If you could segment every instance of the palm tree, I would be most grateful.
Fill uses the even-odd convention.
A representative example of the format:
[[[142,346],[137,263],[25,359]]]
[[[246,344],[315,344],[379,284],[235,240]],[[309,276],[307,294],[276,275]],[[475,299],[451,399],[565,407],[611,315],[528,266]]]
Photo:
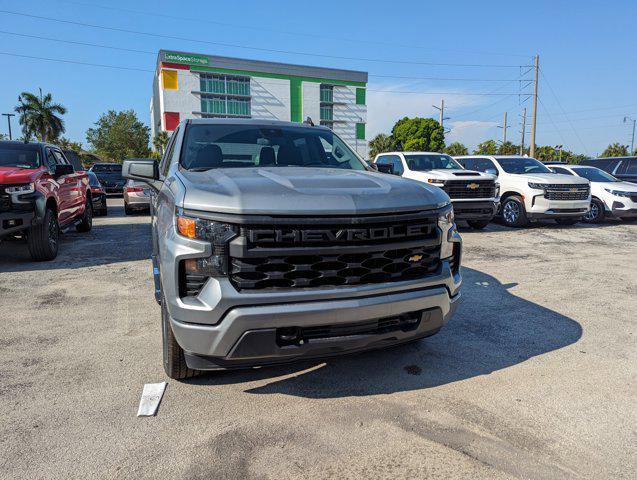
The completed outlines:
[[[167,144],[169,140],[168,132],[161,130],[163,131],[158,132],[153,139],[153,145],[158,152],[162,155]]]
[[[24,138],[29,139],[34,133],[40,141],[54,140],[65,131],[63,120],[57,115],[62,115],[66,113],[66,108],[60,104],[56,103],[52,103],[52,95],[49,93],[43,96],[40,88],[40,95],[38,96],[29,92],[22,92],[18,99],[21,104],[14,108],[16,112],[20,114],[19,122],[22,127]]]
[[[370,159],[374,159],[376,155],[386,152],[394,150],[395,147],[394,142],[392,137],[384,134],[379,134],[371,140],[370,139],[369,146],[369,155]]]

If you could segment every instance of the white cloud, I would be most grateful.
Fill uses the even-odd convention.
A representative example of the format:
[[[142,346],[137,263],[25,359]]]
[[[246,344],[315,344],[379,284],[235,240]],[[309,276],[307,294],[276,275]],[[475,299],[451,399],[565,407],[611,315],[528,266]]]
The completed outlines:
[[[453,130],[446,136],[467,144],[474,145],[480,142],[488,130],[495,127],[496,123],[492,122],[468,121],[453,121],[454,113],[466,108],[482,105],[486,101],[484,97],[467,95],[461,93],[440,95],[435,93],[414,94],[410,93],[397,93],[401,91],[413,91],[417,89],[412,85],[387,85],[379,86],[368,89],[367,98],[367,121],[367,135],[369,140],[380,133],[389,134],[395,122],[404,117],[424,117],[439,118],[439,112],[432,105],[440,105],[441,98],[444,97],[446,110],[452,118],[446,126]],[[395,90],[394,92],[377,90]]]
[[[447,145],[456,141],[460,142],[467,146],[471,151],[477,144],[489,139],[496,139],[499,132],[497,128],[498,123],[491,121],[483,121],[471,120],[469,121],[462,121],[450,122],[451,131],[445,137]]]

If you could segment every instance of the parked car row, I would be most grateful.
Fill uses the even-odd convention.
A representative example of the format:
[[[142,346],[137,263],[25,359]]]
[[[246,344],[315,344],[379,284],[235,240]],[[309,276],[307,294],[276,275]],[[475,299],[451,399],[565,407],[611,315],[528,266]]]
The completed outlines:
[[[484,228],[496,214],[500,216],[503,224],[512,227],[523,227],[537,219],[553,219],[561,225],[571,225],[583,220],[589,222],[599,222],[608,215],[627,220],[637,218],[637,185],[620,180],[592,165],[602,165],[624,174],[624,178],[632,178],[632,172],[637,169],[636,158],[586,160],[585,165],[575,167],[557,163],[548,166],[533,158],[516,156],[475,155],[452,157],[440,153],[418,152],[387,152],[376,156],[374,163],[378,170],[440,187],[449,195],[453,204],[457,220],[465,220],[472,228]]]

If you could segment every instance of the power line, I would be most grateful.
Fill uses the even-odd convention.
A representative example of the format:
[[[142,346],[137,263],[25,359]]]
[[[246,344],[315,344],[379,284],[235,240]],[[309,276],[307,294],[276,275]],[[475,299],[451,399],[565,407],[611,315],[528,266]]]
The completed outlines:
[[[542,100],[538,96],[538,102],[539,100],[540,104],[549,118],[550,121],[557,132],[561,139],[563,144],[567,144],[567,143],[562,133],[553,120],[552,117],[548,111]]]
[[[50,37],[0,30],[0,34],[3,34],[48,41],[98,48],[100,48],[153,55],[157,55],[156,51],[133,49],[108,45],[70,40],[66,40]],[[468,78],[463,78],[455,77],[451,78],[441,77],[426,77],[404,76],[397,76],[369,73],[369,77],[402,79],[423,80],[456,81],[481,82],[511,82],[518,81],[518,79],[490,79]]]
[[[519,65],[501,64],[475,64],[445,63],[414,61],[409,61],[385,59],[341,56],[288,50],[274,49],[227,43],[223,42],[216,42],[192,38],[148,32],[127,29],[121,28],[60,19],[5,10],[0,10],[0,13],[31,18],[60,23],[118,32],[140,35],[156,38],[184,41],[226,47],[252,50],[265,52],[307,56],[355,61],[396,64],[459,67],[478,67],[501,68],[519,68]]]
[[[306,32],[298,32],[282,30],[278,28],[269,28],[251,25],[245,25],[228,23],[202,18],[187,17],[165,14],[143,10],[137,10],[111,6],[67,0],[58,0],[58,2],[87,7],[97,8],[128,13],[138,14],[174,20],[203,23],[228,27],[235,29],[252,30],[272,32],[282,34],[343,41],[353,43],[383,45],[402,48],[407,48],[422,49],[420,47],[412,45],[375,41],[338,37]],[[436,48],[436,51],[445,51],[463,53],[502,56],[521,57],[528,57],[528,55],[499,53],[449,49],[440,49]]]

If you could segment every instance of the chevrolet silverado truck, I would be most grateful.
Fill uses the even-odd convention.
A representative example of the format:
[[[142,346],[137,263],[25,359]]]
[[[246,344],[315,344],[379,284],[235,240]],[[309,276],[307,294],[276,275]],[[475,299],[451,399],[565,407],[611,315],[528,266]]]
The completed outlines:
[[[59,235],[60,231],[75,226],[79,232],[89,232],[92,226],[92,203],[89,182],[86,172],[75,170],[57,146],[41,143],[26,143],[11,141],[1,141],[0,146],[0,242],[10,236],[26,238],[31,257],[37,261],[53,260],[57,255]]]
[[[387,152],[376,156],[374,163],[378,166],[388,166],[391,173],[442,188],[449,196],[452,202],[456,221],[465,220],[469,226],[475,229],[482,229],[486,227],[496,214],[499,207],[498,186],[495,176],[487,173],[466,170],[448,155],[434,152]]]
[[[457,232],[448,195],[440,188],[374,171],[342,140],[326,127],[275,121],[209,118],[182,121],[173,133],[160,164],[149,159],[124,161],[123,176],[148,183],[153,190],[151,214],[155,294],[161,306],[164,369],[169,377],[182,380],[201,371],[258,366],[363,351],[412,341],[435,334],[451,317],[460,299],[461,239]]]
[[[584,178],[554,173],[546,166],[534,158],[519,156],[470,155],[472,156],[453,157],[467,169],[496,175],[500,186],[501,206],[500,213],[504,225],[517,228],[526,226],[531,222],[543,219],[553,219],[560,225],[572,225],[579,222],[590,209],[591,197],[590,182]]]

